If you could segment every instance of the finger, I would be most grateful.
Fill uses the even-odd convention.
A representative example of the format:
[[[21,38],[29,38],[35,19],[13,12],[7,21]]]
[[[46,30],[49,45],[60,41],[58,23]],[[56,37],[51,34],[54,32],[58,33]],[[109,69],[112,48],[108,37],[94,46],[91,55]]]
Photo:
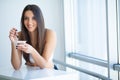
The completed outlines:
[[[28,50],[28,46],[25,42],[23,45],[24,45],[23,48],[23,50],[26,50],[24,51]]]
[[[11,29],[17,31],[17,29],[15,28],[13,28]]]
[[[17,31],[17,29],[15,28],[13,28],[9,31]]]
[[[10,34],[14,34],[15,36],[16,32],[15,30],[12,30],[8,33]]]
[[[14,32],[10,32],[9,36],[15,36],[16,37],[15,33]]]
[[[25,44],[22,44],[25,46],[21,47],[25,50],[29,49],[27,48],[29,47]]]
[[[27,48],[29,46],[25,43],[19,43],[21,44],[17,44],[17,46],[23,48]]]
[[[16,48],[23,51],[24,49],[23,45],[17,45]]]
[[[18,37],[18,32],[14,30],[11,30],[9,34],[9,38],[11,36],[15,38]]]
[[[21,47],[20,49],[25,52],[29,49],[28,48],[24,46],[25,47]]]
[[[15,28],[13,28],[9,31],[12,32],[16,32],[18,30]]]
[[[15,37],[15,35],[13,34],[9,34],[9,37]]]
[[[29,46],[25,43],[24,42],[24,47],[28,47]]]
[[[10,31],[12,32],[8,33],[11,35],[11,34],[15,35],[15,32]]]
[[[22,50],[26,52],[28,50],[27,46],[26,48],[22,48]]]

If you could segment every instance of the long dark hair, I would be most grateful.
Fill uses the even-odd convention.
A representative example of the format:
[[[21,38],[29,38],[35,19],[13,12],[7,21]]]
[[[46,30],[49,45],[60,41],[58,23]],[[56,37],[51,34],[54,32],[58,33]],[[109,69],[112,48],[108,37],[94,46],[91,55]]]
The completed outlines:
[[[21,35],[20,39],[22,40],[26,40],[28,44],[31,44],[30,35],[29,37],[28,31],[25,26],[24,23],[24,18],[25,12],[29,10],[32,11],[37,22],[37,33],[36,37],[37,35],[37,40],[36,49],[39,53],[41,56],[43,51],[44,45],[44,43],[45,39],[44,41],[45,37],[45,30],[44,19],[40,8],[36,5],[31,4],[33,5],[28,5],[24,8],[21,19]],[[24,57],[26,61],[29,61],[29,55],[27,54],[23,54],[23,58]]]

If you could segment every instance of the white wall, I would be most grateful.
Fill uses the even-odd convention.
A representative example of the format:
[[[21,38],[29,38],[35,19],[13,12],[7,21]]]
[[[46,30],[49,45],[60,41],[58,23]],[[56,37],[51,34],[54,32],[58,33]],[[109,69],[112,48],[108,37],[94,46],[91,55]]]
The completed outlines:
[[[11,54],[11,50],[10,41],[8,35],[9,35],[9,31],[12,27],[16,27],[19,31],[20,29],[20,20],[22,11],[24,7],[28,4],[35,4],[39,5],[39,6],[41,9],[43,13],[43,15],[45,19],[45,23],[46,27],[54,30],[55,32],[56,30],[57,36],[57,46],[55,52],[54,59],[55,59],[59,60],[64,61],[64,52],[65,54],[64,47],[64,26],[63,21],[64,23],[63,18],[63,0],[18,0],[20,1],[16,0],[1,0],[0,3],[0,29],[1,27],[0,32],[0,46],[1,44],[0,49],[0,67],[2,66],[6,66],[7,64],[7,66],[11,65],[10,60]]]

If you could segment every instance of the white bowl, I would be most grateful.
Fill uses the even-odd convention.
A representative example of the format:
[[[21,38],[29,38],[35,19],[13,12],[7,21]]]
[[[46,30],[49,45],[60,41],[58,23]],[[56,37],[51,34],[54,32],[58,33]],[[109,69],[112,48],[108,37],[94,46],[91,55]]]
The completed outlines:
[[[26,41],[17,41],[17,45],[26,43]]]

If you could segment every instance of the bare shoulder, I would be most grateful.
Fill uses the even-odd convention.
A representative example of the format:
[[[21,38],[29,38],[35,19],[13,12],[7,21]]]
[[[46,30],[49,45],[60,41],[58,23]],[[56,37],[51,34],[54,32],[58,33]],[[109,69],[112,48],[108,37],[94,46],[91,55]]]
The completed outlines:
[[[45,29],[47,30],[47,34],[56,34],[55,31],[54,31],[50,29]]]
[[[56,32],[50,29],[45,29],[47,30],[46,33],[46,40],[51,39],[56,39]]]
[[[56,32],[50,29],[46,29],[47,31],[46,32],[46,36],[48,35],[51,36],[49,35],[53,36],[56,36]]]

